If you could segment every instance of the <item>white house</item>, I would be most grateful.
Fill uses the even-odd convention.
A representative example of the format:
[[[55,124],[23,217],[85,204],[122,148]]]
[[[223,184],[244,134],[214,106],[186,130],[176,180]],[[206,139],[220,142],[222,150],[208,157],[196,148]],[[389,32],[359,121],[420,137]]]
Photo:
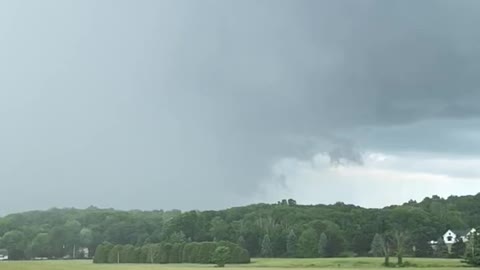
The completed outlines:
[[[448,245],[450,244],[450,245],[455,243],[457,239],[457,234],[455,234],[452,230],[448,230],[443,236],[443,242]]]
[[[448,250],[448,252],[451,252],[452,245],[461,240],[463,242],[468,242],[476,231],[473,227],[472,229],[468,230],[447,230],[443,235],[438,241],[433,240],[429,241],[429,245],[434,249],[436,250],[438,246],[439,243],[442,242],[447,246]]]
[[[448,230],[443,234],[442,239],[443,241],[446,245],[448,249],[449,254],[454,243],[461,241],[464,242],[468,242],[472,234],[476,232],[477,231],[473,228],[469,230]],[[430,245],[435,249],[438,244],[438,242],[434,241],[430,241]]]
[[[464,242],[468,242],[469,239],[474,232],[475,234],[475,229],[473,228],[469,230],[454,230],[456,231],[448,230],[443,236],[443,240],[445,244],[450,245],[451,245],[461,240]]]

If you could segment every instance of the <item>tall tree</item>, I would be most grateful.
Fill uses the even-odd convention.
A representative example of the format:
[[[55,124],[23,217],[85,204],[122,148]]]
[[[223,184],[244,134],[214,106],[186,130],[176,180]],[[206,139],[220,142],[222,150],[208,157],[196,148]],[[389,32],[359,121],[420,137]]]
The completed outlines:
[[[18,260],[25,259],[26,239],[24,233],[18,230],[13,230],[15,231],[10,231],[4,234],[1,240],[0,246],[4,247],[8,251],[9,259],[12,260]]]
[[[383,238],[380,234],[376,233],[372,241],[371,245],[370,254],[375,257],[380,257],[384,255],[384,247],[385,243]]]
[[[38,233],[32,241],[30,245],[30,250],[32,258],[33,257],[50,257],[49,250],[49,237],[47,233]]]
[[[475,229],[477,230],[470,235],[466,253],[465,258],[465,262],[470,265],[478,267],[480,264],[480,227]]]
[[[299,256],[302,257],[307,258],[311,258],[316,257],[318,248],[318,238],[314,229],[310,228],[309,228],[302,232],[302,233],[299,238],[298,242],[298,246]]]
[[[407,234],[405,231],[395,230],[392,235],[394,241],[395,251],[397,258],[397,264],[399,265],[403,265],[403,258],[405,251],[408,238]]]
[[[62,258],[66,253],[66,245],[67,233],[65,227],[61,225],[53,227],[48,233],[49,237],[49,243],[51,251],[51,255],[55,258]]]
[[[264,257],[272,257],[273,255],[271,243],[270,238],[268,234],[266,234],[263,239],[261,246],[261,256]]]
[[[287,246],[286,248],[288,257],[296,257],[297,255],[297,238],[295,232],[291,229],[287,237]]]
[[[326,257],[327,253],[327,248],[328,240],[327,235],[323,232],[322,232],[319,238],[318,249],[318,253],[319,257]]]
[[[228,239],[229,233],[229,226],[222,218],[217,216],[218,217],[213,218],[211,222],[210,234],[215,241],[219,241]]]

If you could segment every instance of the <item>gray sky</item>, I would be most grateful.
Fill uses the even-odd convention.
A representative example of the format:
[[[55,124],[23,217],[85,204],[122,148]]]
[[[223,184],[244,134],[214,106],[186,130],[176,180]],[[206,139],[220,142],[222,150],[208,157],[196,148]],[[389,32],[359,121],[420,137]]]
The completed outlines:
[[[2,189],[0,214],[53,207],[86,207],[92,205],[125,209],[215,209],[261,201],[271,202],[292,196],[302,203],[332,203],[340,201],[374,207],[432,195],[473,194],[480,190],[480,97],[478,73],[480,69],[479,1],[367,1],[305,1],[299,0],[239,1],[112,1],[26,1],[0,1],[0,182]]]

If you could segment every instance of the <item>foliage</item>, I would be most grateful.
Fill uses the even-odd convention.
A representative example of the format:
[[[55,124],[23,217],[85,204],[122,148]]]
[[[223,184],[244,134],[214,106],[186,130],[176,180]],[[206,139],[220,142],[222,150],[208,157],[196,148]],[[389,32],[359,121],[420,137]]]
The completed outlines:
[[[461,238],[453,244],[451,248],[451,253],[452,257],[457,258],[462,258],[465,256],[466,248],[466,244]]]
[[[299,256],[301,257],[310,258],[317,257],[318,247],[318,238],[314,229],[310,228],[306,229],[308,230],[303,231],[299,238],[298,242],[298,246]]]
[[[8,252],[9,259],[12,260],[21,260],[25,258],[26,241],[24,233],[18,230],[14,230],[6,233],[5,233],[1,239],[1,247],[5,248]]]
[[[466,253],[464,261],[468,264],[472,266],[476,266],[476,267],[480,266],[480,227],[478,227],[474,233],[470,236],[469,243]]]
[[[372,241],[371,245],[370,254],[375,257],[380,257],[384,255],[384,240],[382,236],[378,233],[376,233]]]
[[[148,263],[155,264],[178,263],[199,263],[204,264],[213,263],[212,259],[216,249],[220,247],[228,248],[229,253],[228,260],[225,262],[238,264],[250,262],[250,257],[247,250],[243,249],[239,245],[226,241],[220,241],[218,242],[193,242],[185,244],[175,243],[174,244],[166,242],[155,244],[147,244],[141,247],[135,247],[132,245],[113,245],[109,243],[103,243],[97,247],[94,259],[94,263]]]
[[[297,255],[297,238],[295,233],[292,228],[289,233],[287,239],[287,245],[286,250],[287,248],[287,256],[290,257],[296,257]]]
[[[271,243],[270,238],[268,234],[266,234],[263,239],[262,241],[261,248],[261,256],[264,257],[273,257],[273,255]]]
[[[394,243],[395,253],[397,257],[397,265],[401,266],[402,264],[403,266],[403,257],[405,252],[406,246],[407,240],[408,242],[408,237],[407,233],[403,231],[395,230],[392,234],[392,238]]]
[[[9,248],[16,258],[44,257],[59,258],[72,254],[73,248],[87,248],[91,257],[96,253],[96,247],[105,242],[121,246],[131,245],[137,248],[139,261],[181,261],[185,252],[189,260],[195,260],[205,252],[189,242],[218,242],[223,240],[236,243],[247,250],[247,254],[253,257],[267,256],[272,257],[319,257],[320,234],[324,233],[327,237],[325,257],[333,257],[348,253],[366,257],[373,248],[372,238],[377,234],[385,237],[384,254],[421,257],[427,256],[448,257],[443,248],[432,249],[428,242],[437,239],[449,228],[470,228],[480,224],[480,195],[453,197],[445,199],[436,196],[426,198],[420,202],[410,202],[403,205],[387,207],[382,209],[367,209],[342,203],[309,206],[298,205],[294,199],[283,200],[277,204],[258,204],[217,211],[191,211],[182,213],[178,210],[168,211],[118,211],[110,209],[100,209],[92,207],[83,210],[73,209],[54,209],[13,214],[0,218],[0,236],[5,239],[0,242],[0,248]],[[405,232],[405,240],[399,247],[394,231]],[[456,245],[452,250],[458,257],[462,252],[462,245]],[[156,245],[160,243],[168,243],[172,245],[153,246],[149,249],[143,247],[149,244]],[[19,237],[14,246],[10,240],[12,238]],[[157,258],[155,254],[160,251],[165,254]],[[263,243],[267,234],[269,245]]]
[[[230,260],[230,250],[228,247],[224,246],[218,246],[214,251],[212,257],[212,261],[219,267],[224,267],[226,263]]]
[[[217,216],[218,217],[213,218],[211,222],[210,234],[214,241],[217,241],[224,240],[228,239],[229,231],[229,226],[222,218]]]
[[[319,238],[318,247],[318,253],[319,257],[325,257],[327,254],[327,249],[328,239],[326,234],[322,232]]]
[[[113,247],[114,246],[109,243],[102,243],[104,244],[100,244],[96,249],[93,261],[95,263],[108,263],[108,259],[110,252],[113,248]]]

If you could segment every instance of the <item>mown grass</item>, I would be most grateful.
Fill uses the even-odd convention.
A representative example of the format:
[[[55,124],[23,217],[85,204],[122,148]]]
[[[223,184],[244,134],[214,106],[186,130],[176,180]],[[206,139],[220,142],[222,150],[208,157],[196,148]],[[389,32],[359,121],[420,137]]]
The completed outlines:
[[[279,270],[287,268],[303,269],[320,268],[327,270],[332,269],[360,269],[364,270],[371,269],[391,269],[382,267],[383,258],[328,258],[324,259],[253,259],[251,264],[241,265],[227,265],[226,269],[239,270],[248,270],[268,268],[270,270]],[[201,268],[210,269],[215,267],[211,265],[183,264],[149,265],[150,264],[94,264],[89,261],[23,261],[21,262],[0,262],[0,270],[115,270],[154,270],[152,269],[163,270],[173,269],[180,270],[193,270]],[[465,267],[460,260],[454,259],[435,259],[413,258],[405,258],[405,260],[413,264],[418,268],[433,270],[458,270]]]
[[[320,259],[316,258],[310,259],[281,259],[277,258],[273,259],[265,259],[253,259],[251,264],[247,265],[247,267],[267,267],[290,268],[307,268],[311,267],[318,268],[382,268],[383,258],[324,258]],[[415,265],[418,268],[444,268],[449,267],[453,268],[466,266],[458,259],[448,259],[426,258],[404,258],[404,262],[408,262]],[[391,262],[394,263],[397,258],[391,258]]]

